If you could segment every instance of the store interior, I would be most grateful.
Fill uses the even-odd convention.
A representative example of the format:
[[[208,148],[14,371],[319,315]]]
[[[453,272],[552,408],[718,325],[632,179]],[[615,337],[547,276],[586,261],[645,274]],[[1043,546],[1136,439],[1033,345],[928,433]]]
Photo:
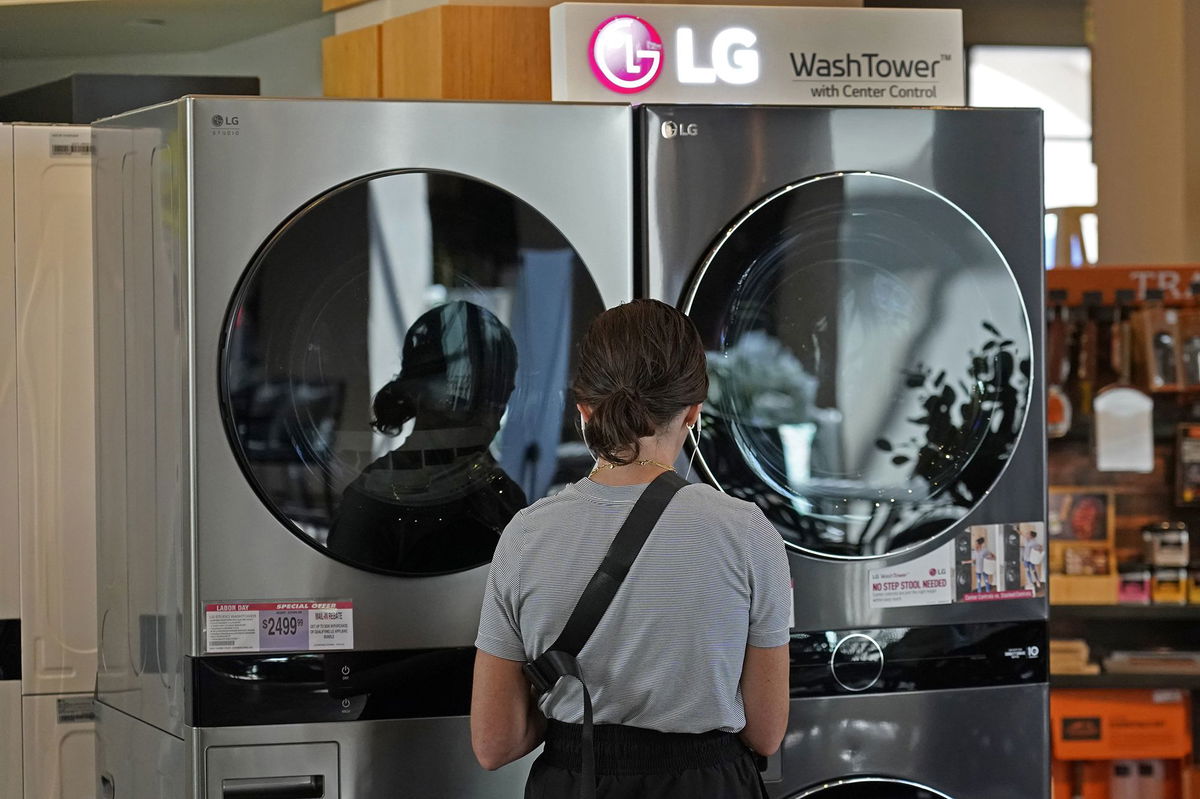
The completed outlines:
[[[1048,600],[1049,717],[1027,720],[1049,734],[1048,779],[1055,799],[1183,799],[1200,795],[1200,768],[1193,759],[1200,675],[1200,375],[1200,45],[1200,5],[1190,0],[831,0],[809,3],[772,0],[766,5],[961,10],[968,106],[1043,110],[1044,300],[1041,350],[1032,359],[1044,366],[1047,507],[1043,528],[1032,518],[987,520],[958,533],[957,563],[976,564],[958,598],[1006,588]],[[191,93],[296,98],[550,101],[550,56],[542,41],[548,2],[518,7],[395,0],[0,0],[0,122],[80,123]],[[68,485],[95,467],[57,439],[93,433],[71,427],[72,402],[91,402],[92,351],[41,345],[0,366],[0,380],[31,373],[30,389],[15,381],[17,398],[55,396],[54,416],[24,416],[0,480],[0,503],[15,510],[0,518],[24,544],[18,557],[0,551],[0,582],[55,594],[44,625],[71,642],[66,666],[44,667],[10,656],[21,627],[0,627],[0,688],[15,669],[18,686],[0,696],[0,739],[24,726],[24,746],[0,748],[0,799],[115,799],[90,765],[74,777],[71,766],[94,757],[92,694],[114,688],[97,683],[95,629],[70,614],[69,588],[95,579],[95,559],[55,570],[54,563],[75,539],[59,535],[42,549],[14,508],[33,507],[73,534],[96,527],[94,504],[83,514]],[[477,223],[446,210],[455,202],[481,204],[477,215],[525,219],[531,209],[488,187],[390,178],[341,195],[342,207],[320,211],[349,219],[368,207],[390,213],[428,192],[432,230]],[[332,483],[309,481],[300,500],[287,453],[254,468],[271,472],[255,490],[322,548],[331,534]],[[72,294],[66,282],[53,302],[22,280],[18,261],[14,304],[27,300],[17,340],[61,341],[93,297]],[[123,91],[148,100],[106,99],[105,111],[70,119],[66,97],[95,91],[83,76],[193,76],[191,86],[134,79]],[[571,289],[567,282],[562,303],[577,312],[611,302],[627,288]],[[410,255],[393,241],[370,239],[364,226],[344,247],[401,259]],[[495,301],[488,251],[460,279]],[[18,260],[21,208],[0,174],[0,213],[15,217]],[[25,618],[30,599],[0,591],[0,617]],[[539,219],[532,236],[569,252],[555,220]],[[504,71],[502,57],[523,47],[534,50],[531,69]],[[320,246],[298,235],[277,240],[284,258]],[[120,210],[92,215],[89,198],[74,216],[120,227]],[[558,476],[540,472],[521,485],[532,501]],[[347,403],[365,405],[374,386],[349,380]],[[442,287],[431,282],[401,315],[412,318]],[[889,799],[946,799],[945,793],[916,786]],[[53,437],[58,460],[23,458]],[[505,308],[532,302],[533,289],[523,283],[516,299],[496,300]],[[296,325],[290,314],[263,313],[258,325]],[[401,567],[366,562],[371,575],[405,573]],[[854,788],[830,797],[886,799]],[[512,447],[498,458],[506,468],[520,460]],[[55,360],[55,376],[39,376],[38,364]],[[155,673],[143,651],[138,680]],[[291,291],[277,276],[262,291]],[[260,796],[339,796],[303,791]],[[151,595],[164,588],[144,585],[128,589]],[[393,368],[373,361],[368,375]],[[304,519],[287,508],[308,504]],[[1002,790],[976,799],[1007,799]],[[365,299],[350,310],[367,315]]]

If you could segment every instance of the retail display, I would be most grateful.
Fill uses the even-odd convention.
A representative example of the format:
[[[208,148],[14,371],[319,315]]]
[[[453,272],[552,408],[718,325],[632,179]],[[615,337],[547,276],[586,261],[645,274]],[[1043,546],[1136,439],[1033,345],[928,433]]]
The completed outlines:
[[[529,761],[485,773],[471,754],[467,718],[474,641],[487,569],[499,532],[519,509],[586,474],[591,464],[565,390],[577,337],[595,314],[633,296],[631,111],[628,107],[352,102],[195,98],[103,121],[96,128],[100,566],[102,668],[98,682],[99,771],[109,797],[171,796],[496,797],[520,795]]]
[[[1145,562],[1157,567],[1173,567],[1186,568],[1190,562],[1189,534],[1187,525],[1183,522],[1161,522],[1142,527]]]
[[[1126,604],[1150,604],[1152,600],[1152,583],[1153,573],[1151,569],[1143,564],[1137,563],[1121,564],[1120,571],[1120,578],[1117,601]]]
[[[1060,438],[1070,431],[1072,419],[1072,406],[1069,396],[1063,387],[1070,365],[1066,352],[1067,340],[1066,308],[1060,306],[1050,311],[1046,345],[1047,397],[1047,416],[1046,421],[1047,433],[1050,438]]]
[[[1185,796],[1185,774],[1192,748],[1188,704],[1182,691],[1056,691],[1051,698],[1051,727],[1053,731],[1055,796],[1115,799],[1122,796],[1134,796],[1139,798],[1176,799]]]
[[[1152,596],[1155,604],[1186,604],[1188,600],[1188,572],[1187,568],[1167,567],[1156,567],[1153,571]]]
[[[1090,648],[1084,639],[1050,639],[1050,669],[1052,674],[1098,674],[1100,670],[1099,665],[1090,662],[1091,653]]]
[[[1101,388],[1094,401],[1095,428],[1095,455],[1097,470],[1103,471],[1151,472],[1154,465],[1152,417],[1153,405],[1151,398],[1131,383],[1132,363],[1134,352],[1132,344],[1132,322],[1121,320],[1119,307],[1114,326],[1115,353],[1119,374],[1117,381]]]
[[[829,109],[650,105],[640,108],[646,294],[677,305],[694,320],[709,351],[711,388],[699,435],[696,471],[726,492],[759,504],[788,544],[795,589],[792,723],[767,784],[773,797],[920,796],[1029,799],[1047,796],[1046,674],[1044,391],[1042,375],[1043,302],[1040,116],[1035,112],[913,109]],[[987,737],[1004,758],[961,743]]]
[[[0,707],[16,729],[0,736],[0,767],[23,760],[24,767],[0,772],[4,797],[91,796],[94,790],[94,732],[92,700],[96,669],[94,405],[93,401],[91,132],[82,126],[0,125],[0,345],[0,447],[6,455],[0,468],[0,547]]]

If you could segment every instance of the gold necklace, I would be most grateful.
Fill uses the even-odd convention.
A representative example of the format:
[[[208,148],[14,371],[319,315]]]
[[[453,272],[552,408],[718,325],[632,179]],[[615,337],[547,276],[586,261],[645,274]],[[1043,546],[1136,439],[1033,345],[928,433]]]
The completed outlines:
[[[619,466],[637,465],[646,466],[655,466],[666,471],[672,472],[676,471],[674,467],[653,460],[646,459],[634,461],[628,464],[621,464],[609,463],[596,465],[591,471],[588,476],[593,476],[598,472],[605,469],[613,469]]]

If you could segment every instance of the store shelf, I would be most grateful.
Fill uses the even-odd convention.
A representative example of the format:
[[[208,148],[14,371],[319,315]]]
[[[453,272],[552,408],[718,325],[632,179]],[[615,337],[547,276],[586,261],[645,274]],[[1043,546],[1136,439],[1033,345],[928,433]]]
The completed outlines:
[[[1051,688],[1096,690],[1111,689],[1165,689],[1200,690],[1200,675],[1185,674],[1181,675],[1169,674],[1111,674],[1089,675],[1051,675],[1050,680]]]
[[[1058,620],[1093,620],[1134,621],[1165,621],[1169,620],[1188,621],[1200,621],[1200,605],[1115,605],[1051,605],[1049,612],[1051,622]]]

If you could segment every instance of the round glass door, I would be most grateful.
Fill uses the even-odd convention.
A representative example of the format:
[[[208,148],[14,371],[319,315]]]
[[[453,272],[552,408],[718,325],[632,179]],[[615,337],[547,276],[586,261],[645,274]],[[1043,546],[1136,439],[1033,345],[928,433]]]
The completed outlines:
[[[950,799],[945,794],[909,781],[870,777],[841,780],[808,789],[798,794],[793,795],[790,799]]]
[[[1030,393],[1031,338],[1020,291],[1002,254],[973,219],[947,200],[915,184],[883,175],[850,172],[816,178],[780,189],[737,219],[704,260],[682,301],[708,348],[711,383],[699,446],[700,463],[715,483],[729,493],[760,504],[791,547],[828,557],[869,558],[908,547],[942,533],[977,503],[1001,475],[1023,426]]]
[[[235,455],[260,498],[293,533],[327,554],[361,568],[399,575],[441,574],[489,563],[501,530],[519,509],[586,473],[592,462],[577,434],[566,392],[576,341],[604,303],[574,248],[546,218],[519,199],[491,185],[448,173],[406,172],[376,176],[339,187],[298,210],[264,245],[247,272],[229,310],[220,366],[223,412]]]

